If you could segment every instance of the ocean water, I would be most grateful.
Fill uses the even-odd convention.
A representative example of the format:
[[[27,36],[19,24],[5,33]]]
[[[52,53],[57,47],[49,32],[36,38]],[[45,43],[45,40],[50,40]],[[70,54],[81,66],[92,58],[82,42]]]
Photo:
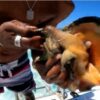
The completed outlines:
[[[36,90],[33,90],[34,93],[36,97],[40,97],[49,95],[57,91],[58,87],[57,85],[53,84],[47,84],[41,77],[38,72],[33,65],[31,65],[32,64],[31,53],[30,52],[32,51],[28,50],[29,59],[30,59],[31,70],[33,72],[33,76],[36,83]]]

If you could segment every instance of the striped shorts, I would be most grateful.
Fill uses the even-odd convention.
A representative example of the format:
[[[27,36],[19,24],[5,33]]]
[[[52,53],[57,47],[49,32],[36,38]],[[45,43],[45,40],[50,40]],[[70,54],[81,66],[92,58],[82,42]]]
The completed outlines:
[[[7,88],[16,92],[25,92],[33,89],[34,87],[35,89],[35,85],[36,85],[34,80],[33,77],[30,66],[29,59],[27,53],[24,54],[24,55],[17,60],[11,62],[6,64],[0,64],[0,92],[4,92],[4,87],[8,87]]]

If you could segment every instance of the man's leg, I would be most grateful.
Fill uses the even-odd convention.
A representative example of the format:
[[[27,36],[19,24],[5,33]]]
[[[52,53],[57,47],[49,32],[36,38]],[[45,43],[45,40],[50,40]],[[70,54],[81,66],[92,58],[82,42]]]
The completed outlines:
[[[24,93],[26,100],[35,100],[35,97],[33,92],[31,91]]]
[[[20,100],[18,96],[18,93],[15,92],[15,100]]]
[[[32,91],[25,93],[20,93],[22,92],[18,93],[15,92],[15,96],[16,100],[35,100],[35,97],[33,92]]]
[[[32,79],[20,85],[15,86],[11,87],[6,87],[9,89],[17,93],[18,93],[18,97],[20,97],[20,96],[24,98],[26,99],[24,100],[35,100],[35,97],[33,92],[32,91],[33,88],[35,88],[35,84],[33,80]],[[20,99],[19,98],[19,100],[20,100]]]

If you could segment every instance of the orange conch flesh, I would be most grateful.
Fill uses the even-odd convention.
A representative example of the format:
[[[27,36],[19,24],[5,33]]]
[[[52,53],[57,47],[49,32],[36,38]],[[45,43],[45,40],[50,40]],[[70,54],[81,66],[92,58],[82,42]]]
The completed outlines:
[[[58,43],[60,47],[61,46],[63,49],[63,51],[61,55],[61,68],[64,69],[64,68],[69,69],[72,67],[67,65],[72,62],[71,61],[73,58],[74,60],[74,68],[73,66],[74,76],[71,70],[69,71],[70,75],[69,73],[69,80],[72,82],[70,83],[69,81],[68,87],[71,91],[73,91],[78,87],[79,83],[80,82],[73,77],[79,76],[83,76],[84,75],[86,71],[86,67],[88,64],[88,54],[86,50],[87,50],[86,46],[85,45],[81,39],[77,36],[73,34],[71,34],[68,32],[64,32],[60,30],[55,28],[56,27],[51,26],[47,26],[45,29],[45,30],[48,34],[48,37],[45,42],[45,45],[44,45],[50,56],[51,54],[49,53],[53,53],[54,50],[53,46],[54,44],[56,45],[55,43]],[[55,49],[59,49],[57,48],[59,47],[55,46],[56,47]],[[57,71],[55,70],[53,71],[51,72],[53,72]],[[48,57],[50,57],[49,55]]]
[[[47,26],[46,29],[47,33],[49,33],[49,38],[50,36],[53,41],[53,37],[56,41],[64,50],[61,57],[61,66],[63,67],[67,64],[73,59],[75,59],[74,62],[77,63],[76,67],[74,67],[78,70],[75,72],[79,75],[85,74],[84,73],[86,68],[85,68],[88,63],[88,53],[86,51],[86,47],[82,41],[76,36],[72,34],[71,34],[68,32],[64,32],[55,28],[56,27],[51,26]],[[49,44],[48,41],[47,43],[46,41],[48,47]],[[52,47],[51,45],[51,49],[52,51]],[[55,42],[52,44],[53,45]]]
[[[94,23],[83,23],[85,24],[80,24],[82,25],[72,27],[73,33],[77,35],[81,40],[85,42],[86,41],[91,41],[92,44],[91,47],[90,47],[88,52],[89,56],[89,61],[88,68],[83,76],[79,77],[80,81],[80,90],[84,90],[88,88],[89,87],[96,85],[100,85],[100,26],[99,26]],[[82,85],[83,84],[85,85]]]
[[[89,62],[87,66],[87,70],[83,70],[86,72],[83,74],[76,74],[78,75],[77,80],[81,81],[80,82],[79,90],[80,88],[80,90],[84,90],[88,88],[89,87],[96,85],[100,85],[100,71],[99,73],[100,69],[100,48],[99,44],[100,40],[100,27],[98,26],[94,23],[85,23],[78,26],[75,26],[71,28],[72,33],[73,33],[84,42],[89,41],[91,41],[92,44],[88,51],[89,57]],[[84,46],[83,46],[77,43],[80,43],[77,38],[74,42],[74,40],[76,37],[73,38],[67,35],[60,31],[55,29],[50,29],[52,30],[48,30],[55,35],[54,38],[55,38],[59,41],[60,45],[62,45],[65,49],[73,51],[74,50],[75,52],[74,53],[75,55],[77,51],[79,53],[79,50],[84,51],[85,51]],[[74,80],[73,83],[68,87],[72,90],[76,90],[73,88],[77,88],[79,86],[75,86],[75,85],[77,81],[76,80],[74,85]],[[80,56],[81,57],[86,57],[84,53],[82,54],[83,53],[79,54]],[[85,68],[83,67],[77,67],[81,70],[79,71],[82,72],[82,68]],[[69,49],[69,45],[71,47],[73,47],[73,49]],[[66,57],[64,56],[66,59],[68,58],[68,54]],[[77,72],[77,69],[75,68],[76,71],[74,72]],[[88,59],[85,60],[88,61]],[[85,83],[84,84],[84,85],[81,84]],[[73,45],[74,43],[74,47]],[[83,58],[79,58],[81,59]]]
[[[74,27],[74,33],[79,34],[79,37],[83,37],[83,40],[87,41],[91,41],[92,44],[89,50],[89,54],[90,60],[91,63],[96,66],[96,69],[97,67],[100,72],[100,26],[95,25],[97,24],[91,23],[85,23],[79,26]]]

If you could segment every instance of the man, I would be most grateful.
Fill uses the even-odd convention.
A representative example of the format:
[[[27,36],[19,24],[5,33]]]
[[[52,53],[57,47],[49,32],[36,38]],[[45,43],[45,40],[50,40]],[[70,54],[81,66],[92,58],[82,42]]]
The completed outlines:
[[[55,25],[68,16],[68,15],[72,10],[74,6],[72,2],[70,1],[37,1],[39,0],[33,1],[29,1],[25,0],[27,1],[0,1],[0,47],[0,89],[1,93],[3,91],[3,87],[6,86],[7,88],[16,92],[21,92],[25,95],[27,100],[35,100],[35,98],[31,91],[34,87],[35,89],[35,83],[32,77],[32,73],[30,70],[29,60],[26,52],[28,48],[29,48],[33,49],[33,56],[34,58],[35,54],[39,54],[42,47],[42,43],[41,42],[43,39],[40,34],[35,34],[34,36],[34,32],[37,28],[42,27],[49,24],[54,25]],[[46,75],[50,72],[55,68],[55,69],[60,70],[60,65],[58,64],[55,65],[54,62],[59,60],[61,56],[57,55],[54,59],[48,59],[45,67],[44,64],[43,64],[45,71],[46,74],[43,76],[42,76],[45,80]],[[67,83],[66,78],[63,79],[56,83],[62,86],[62,87],[66,86]],[[61,76],[66,77],[66,72],[60,72],[58,75],[60,78]],[[34,51],[34,48],[36,49],[40,49],[38,53]],[[48,71],[47,69],[48,69],[48,65],[52,65],[51,66]],[[31,25],[26,25],[29,24]],[[52,64],[50,63],[53,62]],[[57,66],[59,67],[54,67]],[[30,36],[31,34],[31,38]]]

